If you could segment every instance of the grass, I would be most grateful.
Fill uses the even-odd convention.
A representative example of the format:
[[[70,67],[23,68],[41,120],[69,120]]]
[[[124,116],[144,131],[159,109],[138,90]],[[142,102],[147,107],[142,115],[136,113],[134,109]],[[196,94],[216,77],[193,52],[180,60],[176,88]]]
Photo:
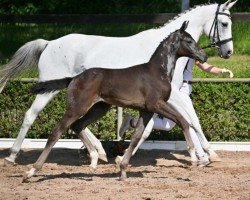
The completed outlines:
[[[215,57],[210,57],[207,62],[215,66],[222,68],[226,68],[231,70],[234,74],[234,78],[250,78],[250,55],[234,55],[229,59],[223,59],[217,56]],[[209,74],[203,71],[197,67],[194,67],[193,76],[195,78],[227,78],[227,75],[225,74],[219,76],[217,75]],[[36,78],[38,77],[38,73],[36,69],[33,70],[22,74],[17,78]],[[0,68],[2,67],[1,65]]]
[[[207,62],[212,65],[217,66],[221,68],[226,68],[231,70],[234,74],[234,78],[250,78],[250,56],[248,55],[234,55],[229,59],[223,59],[217,56],[218,57],[210,57]],[[193,77],[198,78],[213,78],[228,77],[224,74],[220,76],[206,73],[207,72],[204,72],[197,67],[195,67],[193,73]]]

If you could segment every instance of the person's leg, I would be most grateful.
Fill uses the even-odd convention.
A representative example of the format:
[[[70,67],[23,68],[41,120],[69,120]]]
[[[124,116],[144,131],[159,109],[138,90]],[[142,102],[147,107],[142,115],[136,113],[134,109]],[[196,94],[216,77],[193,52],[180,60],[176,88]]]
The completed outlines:
[[[154,116],[156,117],[152,119],[153,121],[153,129],[168,131],[169,131],[175,126],[175,122],[172,121],[172,120],[164,118],[160,118],[159,116]],[[130,128],[135,128],[136,125],[138,121],[138,118],[134,118],[129,115],[127,115],[125,116],[120,129],[119,132],[120,137],[124,139],[125,138],[125,134],[124,133]]]
[[[176,123],[169,119],[156,117],[154,120],[154,124],[153,129],[168,131],[172,130],[176,124]]]

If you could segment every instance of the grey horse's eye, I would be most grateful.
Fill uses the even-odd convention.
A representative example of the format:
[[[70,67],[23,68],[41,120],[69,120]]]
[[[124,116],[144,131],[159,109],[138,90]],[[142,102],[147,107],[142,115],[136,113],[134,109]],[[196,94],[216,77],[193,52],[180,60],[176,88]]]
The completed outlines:
[[[222,23],[222,25],[224,28],[228,27],[228,23]]]

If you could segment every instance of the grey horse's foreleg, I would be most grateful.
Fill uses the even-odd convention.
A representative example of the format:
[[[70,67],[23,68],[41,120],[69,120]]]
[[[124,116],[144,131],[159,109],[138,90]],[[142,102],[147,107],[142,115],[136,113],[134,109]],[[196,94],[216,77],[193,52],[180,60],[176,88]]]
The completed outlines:
[[[204,150],[209,153],[210,158],[211,159],[209,160],[213,162],[222,160],[219,157],[211,147],[202,130],[199,120],[195,111],[191,100],[189,96],[188,98],[183,98],[183,96],[177,87],[173,84],[171,84],[172,88],[172,91],[170,97],[168,101],[174,108],[180,112],[183,117],[191,124],[192,124],[192,128],[196,131],[198,137]]]

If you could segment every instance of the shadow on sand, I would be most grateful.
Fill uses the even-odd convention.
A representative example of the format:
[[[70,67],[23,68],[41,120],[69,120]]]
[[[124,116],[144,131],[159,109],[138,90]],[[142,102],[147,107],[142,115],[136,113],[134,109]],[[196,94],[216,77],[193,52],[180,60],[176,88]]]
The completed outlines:
[[[136,155],[132,157],[130,163],[133,167],[148,166],[166,166],[156,162],[159,159],[164,162],[164,158],[168,162],[175,161],[173,165],[169,163],[169,166],[167,163],[166,167],[185,167],[186,165],[190,165],[187,152],[178,152],[163,150],[139,150]],[[87,154],[79,153],[79,150],[65,149],[53,149],[50,154],[46,162],[47,163],[69,166],[74,166],[89,165],[89,158]],[[62,173],[51,175],[34,175],[38,178],[33,182],[39,182],[48,180],[61,178],[74,179],[81,179],[87,181],[92,181],[93,177],[106,178],[117,179],[121,175],[114,171],[115,172],[97,173],[68,172],[66,173],[62,172]],[[41,153],[43,149],[37,149],[33,150],[27,150],[21,151],[16,161],[18,165],[24,166],[35,163],[35,162]],[[141,178],[143,177],[143,174],[150,173],[150,170],[145,169],[139,172],[134,172],[128,171],[128,177]],[[0,150],[0,160],[9,155],[9,149],[3,149],[5,150]],[[109,158],[109,164],[115,164],[115,158]],[[21,174],[12,176],[13,177],[21,177]]]
[[[163,150],[150,150],[152,151],[144,150],[139,150],[136,155],[131,158],[130,163],[133,166],[147,166],[152,165],[152,166],[156,165],[157,159],[175,160],[182,164],[186,164],[188,165],[191,163],[186,159],[180,159],[175,156],[177,155],[181,155],[189,157],[187,151],[179,152]],[[89,157],[85,154],[79,153],[79,150],[71,149],[57,149],[52,150],[46,162],[47,163],[55,163],[59,165],[65,165],[78,166],[84,164],[89,164]],[[29,150],[21,151],[16,161],[17,165],[24,165],[33,164],[37,160],[41,153],[43,149],[37,149],[33,150]],[[0,151],[0,158],[2,159],[9,155],[9,149],[5,149]],[[109,164],[115,164],[115,158],[109,158]]]

